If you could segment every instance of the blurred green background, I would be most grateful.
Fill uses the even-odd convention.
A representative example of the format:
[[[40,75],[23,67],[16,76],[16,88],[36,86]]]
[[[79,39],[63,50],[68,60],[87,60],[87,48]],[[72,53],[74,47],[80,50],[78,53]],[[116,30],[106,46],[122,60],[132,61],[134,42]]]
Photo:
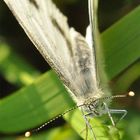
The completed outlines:
[[[25,139],[23,135],[25,131],[35,128],[39,126],[56,115],[73,106],[73,102],[66,92],[64,88],[52,71],[45,73],[46,71],[51,70],[49,66],[30,41],[9,10],[3,1],[0,1],[0,140],[23,140]],[[104,51],[107,62],[107,70],[110,80],[110,84],[115,94],[131,90],[135,91],[136,96],[130,99],[122,99],[115,102],[114,106],[120,109],[120,108],[127,109],[128,113],[124,120],[120,124],[120,128],[122,128],[123,134],[123,139],[132,140],[140,140],[140,58],[140,9],[135,10],[140,4],[140,0],[99,0],[99,28],[102,34],[103,43],[107,46],[109,44],[110,48]],[[75,27],[77,31],[78,31],[85,35],[85,31],[88,24],[88,13],[87,0],[55,0],[55,3],[68,18],[69,25]],[[59,119],[54,122],[43,129],[42,131],[36,132],[36,135],[28,139],[47,140],[72,140],[79,140],[81,139],[73,128],[72,130],[73,125],[70,121],[71,126],[62,119]],[[121,49],[125,44],[130,49]],[[115,49],[110,47],[119,45],[122,46]],[[130,13],[129,18],[123,18]],[[116,22],[121,19],[123,20],[116,24]],[[128,27],[123,31],[128,22]],[[113,44],[115,39],[118,44]],[[114,54],[118,54],[116,60]],[[64,118],[69,121],[68,117]],[[132,46],[130,42],[134,42]],[[117,64],[113,62],[119,61]],[[54,97],[54,101],[50,99]],[[48,92],[52,94],[47,95]],[[111,40],[107,39],[111,37]],[[112,53],[112,56],[108,55]]]

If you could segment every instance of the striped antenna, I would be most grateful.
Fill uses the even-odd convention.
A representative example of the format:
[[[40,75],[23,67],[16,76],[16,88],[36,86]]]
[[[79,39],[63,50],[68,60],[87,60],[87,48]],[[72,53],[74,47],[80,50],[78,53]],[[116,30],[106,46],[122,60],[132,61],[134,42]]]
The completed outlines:
[[[40,130],[46,126],[50,123],[61,117],[62,117],[69,112],[70,112],[78,108],[80,106],[75,106],[67,110],[63,113],[58,115],[52,119],[45,123],[39,127],[30,131],[25,132],[25,137],[29,137],[33,134],[32,133],[36,132]]]

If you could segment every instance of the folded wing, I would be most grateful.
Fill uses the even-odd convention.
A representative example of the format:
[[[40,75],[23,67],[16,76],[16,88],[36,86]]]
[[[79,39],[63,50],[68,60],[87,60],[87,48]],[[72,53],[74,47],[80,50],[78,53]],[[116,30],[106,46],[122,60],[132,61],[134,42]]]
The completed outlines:
[[[81,99],[89,97],[89,94],[92,94],[97,88],[95,67],[94,61],[94,57],[92,52],[92,48],[90,48],[86,42],[84,37],[73,29],[74,28],[70,29],[67,23],[67,19],[56,7],[51,0],[4,0],[15,16],[19,23],[23,28],[28,36],[34,44],[38,50],[43,56],[50,65],[56,72],[65,85],[69,90],[76,101],[78,101],[80,97]]]

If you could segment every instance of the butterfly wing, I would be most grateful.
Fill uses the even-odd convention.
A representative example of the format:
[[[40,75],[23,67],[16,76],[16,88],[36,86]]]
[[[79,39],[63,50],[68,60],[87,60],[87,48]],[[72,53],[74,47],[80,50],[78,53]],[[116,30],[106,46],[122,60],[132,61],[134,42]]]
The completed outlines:
[[[51,0],[21,0],[23,1],[15,0],[4,0],[8,6],[15,16],[19,23],[23,28],[26,33],[38,50],[43,56],[50,65],[56,72],[65,85],[71,93],[77,103],[79,98],[84,99],[94,92],[97,86],[96,80],[96,76],[95,67],[92,50],[86,42],[84,37],[73,29],[69,28],[66,17],[58,10]]]
[[[89,18],[90,24],[87,29],[86,39],[89,45],[93,50],[93,54],[95,59],[96,59],[96,75],[98,83],[98,87],[107,95],[105,96],[109,96],[110,94],[110,92],[108,86],[108,80],[105,70],[105,65],[103,53],[101,40],[100,39],[100,34],[98,28],[97,10],[98,6],[98,0],[90,0],[88,1],[89,13]]]

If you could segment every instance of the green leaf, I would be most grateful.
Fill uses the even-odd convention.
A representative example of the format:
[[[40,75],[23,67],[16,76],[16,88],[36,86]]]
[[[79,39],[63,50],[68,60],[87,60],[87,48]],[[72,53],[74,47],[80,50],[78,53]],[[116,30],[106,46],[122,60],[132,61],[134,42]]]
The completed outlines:
[[[120,92],[118,91],[122,92],[123,91],[127,91],[128,88],[129,90],[130,85],[132,85],[140,76],[140,61],[137,62],[132,65],[130,65],[132,66],[128,69],[123,73],[122,73],[120,77],[118,77],[116,81],[114,86],[112,88],[114,92],[116,91]]]
[[[120,134],[119,136],[118,129],[116,127],[110,126],[108,124],[108,126],[104,124],[101,120],[105,120],[105,118],[104,117],[100,117],[102,118],[90,119],[90,123],[95,134],[96,138],[98,138],[98,140],[119,140],[120,138]],[[91,130],[90,129],[86,130],[86,126],[85,121],[83,117],[81,112],[78,110],[71,112],[64,116],[64,117],[73,127],[75,131],[85,139],[86,139],[86,135],[88,134],[88,138],[89,140],[93,140],[93,136],[94,137],[91,133]]]
[[[106,70],[110,79],[114,78],[116,76],[126,69],[129,66],[133,63],[140,58],[140,46],[139,48],[140,40],[140,31],[139,33],[140,25],[140,7],[137,7],[136,9],[119,21],[112,26],[108,29],[102,34],[102,42],[104,47],[104,51],[106,66]]]
[[[64,112],[62,111],[73,106],[71,99],[69,99],[69,95],[66,92],[66,91],[57,77],[52,71],[51,71],[41,76],[32,84],[16,92],[12,95],[0,100],[0,113],[1,111],[0,120],[0,131],[4,133],[14,133],[27,130],[29,127],[37,125],[35,124],[40,124],[57,115]],[[5,120],[7,121],[2,121]],[[25,125],[20,125],[23,124]]]

